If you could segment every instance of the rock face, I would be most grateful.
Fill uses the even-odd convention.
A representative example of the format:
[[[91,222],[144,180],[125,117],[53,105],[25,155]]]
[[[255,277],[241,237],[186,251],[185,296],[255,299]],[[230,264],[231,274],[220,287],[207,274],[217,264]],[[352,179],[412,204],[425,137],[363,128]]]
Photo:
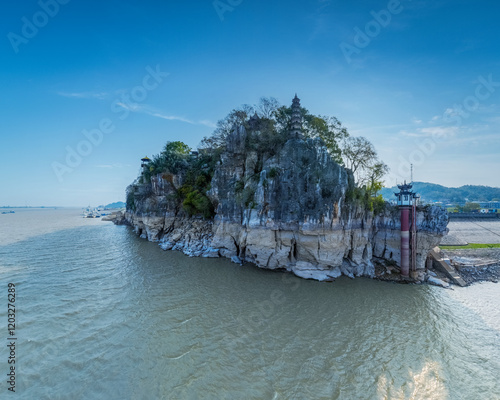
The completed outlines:
[[[374,277],[376,262],[400,263],[400,223],[399,210],[387,204],[375,215],[354,198],[355,189],[352,172],[333,161],[321,139],[304,139],[301,130],[299,98],[295,98],[293,107],[292,123],[289,136],[277,146],[263,144],[268,138],[259,130],[262,122],[254,117],[249,121],[250,131],[240,126],[227,138],[226,147],[214,171],[207,196],[215,207],[215,219],[205,220],[188,216],[179,202],[179,195],[186,179],[183,173],[154,175],[146,184],[134,186],[132,207],[128,207],[125,217],[141,237],[158,242],[164,250],[180,250],[192,256],[226,257],[235,262],[251,262],[262,268],[288,270],[301,277],[322,280],[333,280],[341,275]],[[417,269],[424,269],[428,252],[441,241],[441,237],[447,232],[447,216],[443,210],[436,208],[419,208],[417,218],[418,235],[416,253]]]
[[[111,214],[107,215],[102,218],[102,221],[108,221],[112,222],[116,225],[128,225],[128,222],[125,217],[125,213],[121,211],[116,211],[118,212],[114,212]]]
[[[140,236],[152,241],[159,241],[162,248],[184,251],[188,255],[210,257],[226,257],[236,262],[250,262],[267,269],[285,269],[301,277],[322,280],[333,280],[341,275],[374,277],[374,263],[389,260],[400,265],[400,232],[399,209],[388,204],[377,216],[366,210],[350,198],[354,186],[352,173],[332,160],[321,139],[290,138],[274,155],[264,158],[255,151],[249,151],[246,145],[252,132],[248,134],[244,127],[239,127],[228,139],[226,149],[216,167],[208,195],[216,208],[216,217],[212,220],[189,218],[171,198],[182,183],[182,176],[153,176],[150,192],[136,194],[136,211],[127,211],[126,218]],[[442,209],[429,207],[418,209],[417,269],[424,269],[428,252],[438,244],[447,230],[447,215]]]

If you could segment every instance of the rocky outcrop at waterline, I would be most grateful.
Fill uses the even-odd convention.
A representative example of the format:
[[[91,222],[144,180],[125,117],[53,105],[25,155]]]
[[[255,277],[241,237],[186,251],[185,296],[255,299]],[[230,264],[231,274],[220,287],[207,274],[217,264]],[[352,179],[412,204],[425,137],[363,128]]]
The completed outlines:
[[[120,210],[121,211],[117,211],[110,213],[112,214],[107,215],[102,218],[102,221],[107,221],[112,222],[116,225],[130,225],[125,217],[125,212]]]
[[[290,137],[273,153],[265,155],[247,145],[260,133],[240,126],[228,138],[226,147],[214,169],[209,188],[206,194],[214,208],[214,218],[191,216],[177,199],[188,178],[185,174],[157,174],[144,184],[135,184],[132,194],[132,206],[127,209],[125,218],[141,237],[156,242],[165,250],[179,250],[191,256],[212,257],[225,257],[239,263],[250,262],[262,268],[288,270],[300,277],[321,280],[332,280],[342,275],[374,277],[376,263],[394,265],[396,270],[400,262],[400,216],[397,208],[386,203],[379,210],[370,210],[356,197],[352,173],[334,161],[321,140]],[[446,232],[447,216],[445,211],[434,207],[419,207],[417,217],[418,234],[416,263],[417,270],[424,271],[428,252],[439,243]],[[413,278],[419,279],[418,272]]]

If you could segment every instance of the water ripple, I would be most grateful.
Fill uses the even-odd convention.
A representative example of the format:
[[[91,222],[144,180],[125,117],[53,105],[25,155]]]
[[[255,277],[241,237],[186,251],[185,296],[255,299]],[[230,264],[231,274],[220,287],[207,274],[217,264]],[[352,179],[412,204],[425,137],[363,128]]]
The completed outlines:
[[[18,399],[140,399],[144,398],[203,399],[302,399],[306,398],[351,399],[414,399],[498,398],[500,366],[500,298],[498,287],[490,284],[451,291],[426,286],[392,285],[364,279],[351,280],[342,278],[331,284],[300,280],[289,275],[273,273],[248,266],[240,267],[223,260],[189,258],[177,252],[164,252],[155,244],[139,239],[128,229],[94,221],[88,224],[76,220],[54,223],[52,228],[33,227],[37,235],[26,234],[24,241],[17,227],[16,239],[0,245],[0,278],[2,282],[15,281],[18,289],[19,350],[22,355],[22,372],[19,376]],[[6,320],[6,310],[0,308],[0,320]]]

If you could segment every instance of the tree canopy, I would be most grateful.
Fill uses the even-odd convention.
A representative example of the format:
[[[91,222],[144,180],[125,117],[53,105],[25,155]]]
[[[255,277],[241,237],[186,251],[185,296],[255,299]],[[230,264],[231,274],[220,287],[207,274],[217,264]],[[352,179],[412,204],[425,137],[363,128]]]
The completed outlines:
[[[291,107],[281,106],[275,98],[271,97],[270,98],[262,97],[257,105],[244,105],[240,108],[234,109],[223,119],[217,122],[217,126],[212,135],[203,139],[201,143],[201,148],[219,148],[225,145],[227,136],[231,133],[236,126],[243,125],[247,125],[250,118],[256,114],[260,119],[268,122],[264,133],[269,135],[273,134],[285,137],[290,128],[292,111]],[[338,163],[342,164],[341,150],[339,144],[343,139],[349,136],[346,128],[341,123],[336,117],[317,116],[309,113],[307,109],[302,107],[301,110],[303,118],[303,132],[306,137],[315,138],[320,137],[325,143],[331,155]]]
[[[172,142],[167,142],[163,150],[160,154],[154,155],[149,165],[149,169],[144,174],[145,181],[148,181],[152,175],[165,172],[169,172],[174,174],[179,172],[179,171],[188,167],[188,160],[191,148],[182,142],[180,141],[174,141]]]
[[[376,194],[382,188],[383,184],[382,180],[384,176],[389,170],[388,166],[379,159],[373,144],[363,137],[345,137],[342,144],[342,156],[345,166],[351,169],[355,177],[358,186],[365,186],[369,192]]]
[[[181,141],[167,142],[161,153],[153,157],[148,168],[141,175],[140,180],[146,184],[150,182],[153,175],[162,174],[166,177],[181,173],[184,177],[183,187],[175,188],[181,205],[189,215],[200,214],[206,217],[213,215],[214,209],[207,195],[215,168],[229,136],[235,128],[242,125],[249,129],[246,145],[249,150],[256,151],[258,159],[257,165],[262,165],[265,159],[273,156],[288,139],[292,120],[292,107],[281,106],[276,99],[262,97],[257,105],[244,105],[231,111],[227,116],[219,121],[212,135],[203,139],[200,145],[201,152],[197,158],[190,157],[191,148]],[[388,168],[378,157],[373,145],[365,137],[351,137],[347,130],[337,118],[312,114],[305,108],[301,107],[302,119],[302,134],[308,138],[321,138],[334,161],[352,170],[356,185],[350,197],[363,201],[370,210],[378,209],[383,203],[381,196],[375,197],[382,186],[383,176],[388,172]],[[129,194],[130,200],[133,196],[132,189]]]
[[[304,136],[311,138],[321,138],[325,144],[332,158],[338,163],[352,170],[356,183],[360,187],[365,186],[369,193],[376,194],[383,185],[382,180],[388,169],[387,165],[380,160],[374,147],[365,137],[351,137],[347,130],[336,117],[316,115],[312,114],[305,108],[301,107],[302,118],[303,122],[302,129]],[[256,114],[261,120],[259,127],[261,134],[261,148],[271,149],[285,140],[291,124],[292,108],[280,105],[275,98],[262,97],[257,105],[244,105],[240,108],[234,109],[223,119],[218,121],[217,126],[212,135],[202,140],[201,147],[208,149],[219,149],[225,146],[227,136],[234,130],[235,126],[244,125],[248,127],[249,119]]]

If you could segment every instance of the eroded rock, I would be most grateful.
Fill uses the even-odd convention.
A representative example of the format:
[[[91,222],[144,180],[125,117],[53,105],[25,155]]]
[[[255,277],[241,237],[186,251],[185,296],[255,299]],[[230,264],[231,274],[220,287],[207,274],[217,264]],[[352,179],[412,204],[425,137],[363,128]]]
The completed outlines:
[[[388,205],[377,216],[358,205],[348,196],[354,187],[352,173],[331,159],[321,139],[291,138],[273,156],[266,158],[245,148],[249,133],[241,126],[228,138],[227,148],[215,170],[208,195],[217,208],[214,220],[189,217],[171,200],[182,183],[182,177],[156,176],[152,181],[152,194],[142,197],[135,212],[128,211],[125,216],[138,234],[152,241],[159,241],[161,248],[179,250],[191,256],[225,257],[237,262],[251,262],[262,268],[288,270],[303,278],[321,280],[332,280],[343,274],[352,278],[360,276],[375,277],[374,258],[389,260],[400,265],[400,214],[398,208]],[[424,270],[427,255],[447,231],[447,216],[443,210],[434,207],[418,208],[417,221],[418,233],[416,262],[418,270]],[[414,275],[423,279],[424,273]]]

